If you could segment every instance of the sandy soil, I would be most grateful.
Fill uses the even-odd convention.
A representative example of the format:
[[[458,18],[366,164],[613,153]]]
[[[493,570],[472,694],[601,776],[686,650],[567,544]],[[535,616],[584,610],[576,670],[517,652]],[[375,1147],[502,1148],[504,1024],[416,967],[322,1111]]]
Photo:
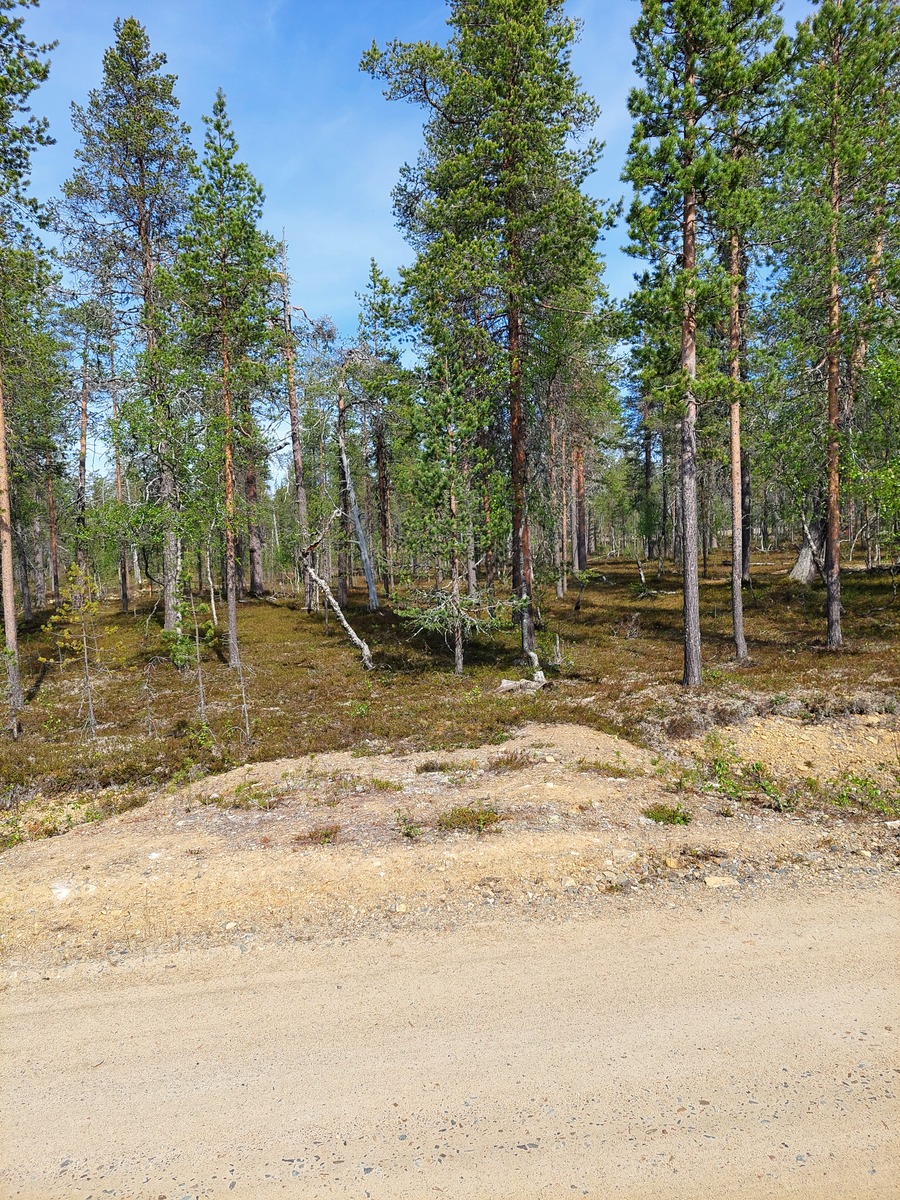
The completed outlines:
[[[692,795],[690,826],[658,826],[640,814],[649,802],[675,800],[668,789],[677,766],[587,728],[531,726],[503,745],[439,755],[326,756],[261,764],[199,783],[121,817],[6,852],[1,887],[3,1035],[0,1195],[30,1200],[291,1195],[522,1200],[580,1195],[631,1198],[886,1197],[900,1196],[897,1144],[898,826],[882,817],[779,813]],[[769,721],[726,732],[745,760],[778,761],[796,775],[888,767],[894,752],[896,720],[854,717],[838,726]],[[488,803],[506,818],[482,837],[439,832],[436,819],[453,805]],[[333,845],[309,840],[330,826]]]

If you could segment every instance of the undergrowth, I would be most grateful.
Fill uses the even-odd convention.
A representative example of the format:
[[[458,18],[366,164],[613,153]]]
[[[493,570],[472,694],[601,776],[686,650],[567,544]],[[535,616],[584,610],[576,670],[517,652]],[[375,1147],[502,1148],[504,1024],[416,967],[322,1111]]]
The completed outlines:
[[[800,588],[784,577],[791,556],[766,556],[773,565],[756,568],[745,614],[752,663],[738,671],[733,668],[730,634],[729,572],[722,555],[711,558],[709,579],[700,581],[706,682],[696,693],[682,690],[679,578],[669,571],[638,593],[634,564],[610,560],[596,564],[604,578],[587,581],[576,612],[577,587],[559,601],[548,586],[538,597],[549,647],[558,633],[567,653],[550,686],[534,695],[497,693],[498,682],[520,670],[517,630],[503,629],[468,646],[464,676],[454,677],[450,654],[439,638],[413,638],[388,608],[369,614],[362,591],[352,592],[347,616],[373,649],[376,669],[364,673],[353,648],[320,613],[307,614],[301,598],[241,604],[239,625],[251,734],[247,740],[238,681],[223,659],[215,636],[201,642],[205,703],[199,712],[197,668],[189,662],[179,669],[168,659],[158,615],[144,596],[134,614],[121,614],[113,602],[100,605],[96,617],[96,673],[92,687],[98,734],[92,737],[86,722],[78,662],[54,653],[47,611],[20,630],[20,649],[26,702],[20,739],[0,738],[0,777],[3,789],[19,798],[0,817],[0,843],[65,831],[70,822],[107,816],[106,808],[78,799],[92,792],[129,791],[142,795],[251,762],[340,750],[361,754],[428,751],[449,775],[442,751],[498,743],[526,722],[583,724],[667,753],[673,738],[698,735],[759,714],[776,713],[816,722],[844,714],[896,712],[900,675],[900,606],[886,574],[849,571],[842,580],[847,651],[833,655],[824,650],[821,587]],[[844,779],[829,790],[830,800],[791,794],[764,769],[726,763],[717,780],[723,806],[826,803],[833,808],[894,813],[897,798],[883,782]],[[532,760],[521,754],[495,757],[493,770],[524,770]],[[628,770],[616,762],[585,765],[585,770],[627,776]],[[683,778],[683,795],[707,782]]]

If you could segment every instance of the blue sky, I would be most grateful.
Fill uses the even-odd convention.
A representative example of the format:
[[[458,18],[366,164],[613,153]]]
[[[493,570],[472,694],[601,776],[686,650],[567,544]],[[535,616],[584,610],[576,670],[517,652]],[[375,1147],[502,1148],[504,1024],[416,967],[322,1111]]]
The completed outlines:
[[[48,117],[57,145],[40,151],[34,160],[33,192],[42,199],[53,196],[73,168],[74,141],[68,116],[71,101],[83,103],[90,88],[99,84],[103,51],[112,43],[115,17],[134,16],[146,26],[154,49],[166,53],[171,71],[177,75],[183,117],[201,141],[201,115],[210,111],[217,87],[223,87],[243,157],[266,190],[266,227],[277,236],[285,228],[294,280],[294,300],[313,315],[331,314],[345,334],[353,334],[358,306],[353,294],[363,288],[371,256],[391,275],[410,255],[393,221],[390,192],[402,163],[416,157],[424,114],[411,106],[384,101],[379,86],[357,70],[360,56],[374,40],[445,40],[447,5],[441,0],[174,0],[44,0],[26,16],[26,34],[36,41],[55,41],[50,79],[33,97],[33,110]],[[600,198],[618,198],[626,190],[619,180],[631,127],[625,103],[632,81],[630,28],[638,12],[637,0],[572,0],[567,11],[583,21],[583,36],[574,53],[575,69],[602,109],[596,132],[607,148],[589,189]],[[625,233],[615,229],[606,236],[607,283],[615,296],[627,294],[635,264],[620,252]],[[791,25],[810,10],[806,0],[787,0],[784,13]]]

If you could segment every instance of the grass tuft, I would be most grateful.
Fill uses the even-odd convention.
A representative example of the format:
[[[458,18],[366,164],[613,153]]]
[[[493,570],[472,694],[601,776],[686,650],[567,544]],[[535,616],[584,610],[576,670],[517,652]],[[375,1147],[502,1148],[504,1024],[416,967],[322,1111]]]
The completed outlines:
[[[692,814],[680,805],[672,806],[658,803],[642,810],[642,815],[657,823],[671,825],[688,825],[692,819]]]
[[[294,836],[293,841],[295,845],[325,846],[334,844],[337,840],[341,830],[341,826],[334,824],[314,828],[304,833],[299,833]]]
[[[528,752],[523,750],[508,750],[496,756],[489,761],[488,766],[489,770],[496,773],[502,773],[523,770],[529,768],[534,765],[534,760]]]
[[[480,834],[500,823],[503,819],[500,813],[491,805],[478,805],[474,806],[455,806],[439,817],[437,824],[439,829],[446,832],[462,832]]]

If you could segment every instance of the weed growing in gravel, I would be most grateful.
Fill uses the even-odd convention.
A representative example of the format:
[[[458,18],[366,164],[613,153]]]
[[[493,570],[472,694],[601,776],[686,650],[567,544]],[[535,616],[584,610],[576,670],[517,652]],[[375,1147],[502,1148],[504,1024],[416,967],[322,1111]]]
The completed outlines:
[[[836,779],[828,782],[825,789],[828,801],[839,808],[854,808],[879,813],[892,817],[900,816],[900,794],[884,788],[870,776],[844,772]]]
[[[373,778],[370,782],[371,789],[377,792],[397,792],[403,790],[403,785],[396,782],[379,778]]]
[[[299,833],[294,836],[293,841],[296,845],[313,845],[324,846],[334,844],[338,838],[341,828],[338,824],[314,828],[304,833]]]
[[[659,803],[642,810],[642,815],[657,823],[672,825],[688,825],[692,819],[692,814],[680,805],[670,806]]]
[[[280,799],[257,783],[245,783],[238,786],[232,795],[221,795],[214,793],[200,797],[200,803],[206,805],[212,805],[219,808],[245,811],[268,810],[278,805]]]
[[[526,769],[534,765],[534,761],[528,752],[523,750],[508,750],[492,758],[488,764],[488,769],[497,773],[516,771]]]
[[[398,829],[403,837],[414,841],[424,833],[424,826],[416,824],[408,814],[404,814],[401,810],[397,810],[396,816]]]
[[[416,774],[426,774],[433,773],[448,774],[452,772],[456,769],[455,765],[452,761],[436,759],[425,759],[416,766]]]
[[[490,804],[472,806],[456,806],[440,816],[437,823],[439,828],[443,831],[455,831],[482,834],[485,830],[496,825],[503,819],[500,813]]]
[[[629,766],[622,757],[621,761],[608,762],[580,759],[577,765],[578,772],[589,773],[609,778],[638,778],[643,777],[645,773],[641,768]]]

